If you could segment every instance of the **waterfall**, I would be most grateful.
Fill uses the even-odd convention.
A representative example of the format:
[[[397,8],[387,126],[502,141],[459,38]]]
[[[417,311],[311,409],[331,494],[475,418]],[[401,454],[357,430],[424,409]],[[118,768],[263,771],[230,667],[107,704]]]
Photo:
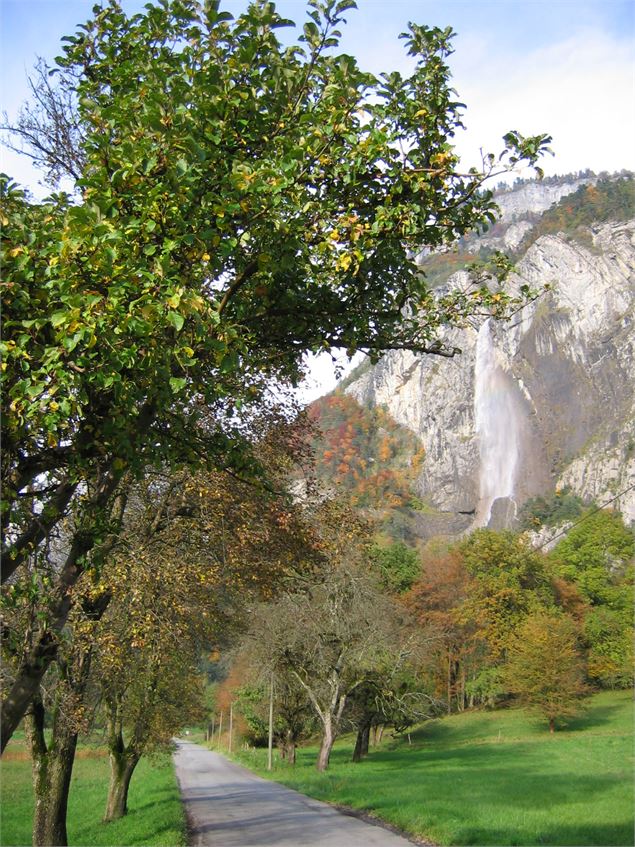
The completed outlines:
[[[479,443],[480,465],[480,499],[476,517],[476,525],[485,526],[489,523],[493,502],[499,498],[513,498],[520,447],[520,422],[513,394],[513,383],[498,361],[491,331],[490,321],[488,320],[480,327],[476,346],[474,407],[476,431]]]

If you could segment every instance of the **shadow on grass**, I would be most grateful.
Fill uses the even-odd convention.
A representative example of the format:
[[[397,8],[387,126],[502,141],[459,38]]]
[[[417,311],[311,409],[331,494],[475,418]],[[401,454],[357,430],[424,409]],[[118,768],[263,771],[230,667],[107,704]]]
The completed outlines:
[[[133,807],[128,811],[128,816],[134,815],[136,813],[141,813],[143,810],[151,807],[154,810],[163,805],[168,806],[173,802],[173,796],[171,790],[166,788],[154,792],[152,796],[143,802],[135,802]]]
[[[610,704],[599,706],[595,706],[592,708],[583,708],[577,716],[568,720],[563,731],[578,732],[593,729],[602,728],[611,723],[613,718],[621,711],[620,707]]]
[[[341,751],[336,771],[320,781],[310,777],[304,787],[314,789],[310,793],[332,802],[339,802],[372,811],[398,825],[411,826],[430,833],[443,820],[452,844],[517,845],[632,845],[631,803],[624,795],[628,777],[612,768],[590,772],[577,770],[575,751],[567,769],[558,761],[552,763],[549,752],[559,750],[557,735],[551,743],[548,735],[542,743],[460,746],[439,749],[433,746],[404,755],[404,749],[384,750],[357,766],[347,761],[346,751]],[[575,743],[583,753],[579,737]]]
[[[634,843],[632,829],[625,825],[613,824],[591,825],[585,827],[557,826],[540,831],[531,842],[527,842],[527,833],[510,829],[483,829],[471,828],[457,831],[455,844],[461,847],[471,845],[487,845],[491,847],[520,847],[529,843],[533,845],[557,845],[557,847],[614,847],[628,847]]]

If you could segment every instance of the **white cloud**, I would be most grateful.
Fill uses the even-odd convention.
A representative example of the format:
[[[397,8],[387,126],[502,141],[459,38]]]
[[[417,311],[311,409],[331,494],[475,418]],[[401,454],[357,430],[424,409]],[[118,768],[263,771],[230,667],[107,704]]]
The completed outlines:
[[[501,148],[501,136],[511,128],[527,134],[547,132],[553,136],[553,147],[556,157],[545,161],[546,173],[564,173],[589,167],[597,171],[635,168],[635,121],[633,45],[587,29],[565,41],[518,56],[486,55],[481,46],[471,54],[461,49],[461,61],[455,64],[455,81],[460,97],[467,104],[466,123],[469,130],[456,140],[460,153],[473,164],[480,145],[495,153]]]

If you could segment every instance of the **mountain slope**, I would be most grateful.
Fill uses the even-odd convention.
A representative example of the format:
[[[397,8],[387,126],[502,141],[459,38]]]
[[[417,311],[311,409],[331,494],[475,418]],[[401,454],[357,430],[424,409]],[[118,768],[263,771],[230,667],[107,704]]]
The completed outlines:
[[[628,522],[635,521],[635,219],[632,177],[564,181],[558,187],[560,202],[546,210],[553,187],[532,184],[501,195],[508,215],[488,234],[463,241],[460,251],[474,254],[513,242],[517,251],[517,271],[510,284],[552,288],[507,324],[479,325],[453,332],[450,340],[464,352],[450,361],[393,351],[348,384],[345,393],[365,407],[383,407],[394,420],[418,436],[426,454],[415,488],[429,507],[417,516],[418,533],[424,537],[440,530],[454,535],[475,525],[510,526],[517,509],[527,498],[567,486],[584,498],[605,502],[624,492],[615,502]],[[438,276],[444,260],[436,255],[428,259]],[[448,268],[456,268],[456,257],[447,257]]]

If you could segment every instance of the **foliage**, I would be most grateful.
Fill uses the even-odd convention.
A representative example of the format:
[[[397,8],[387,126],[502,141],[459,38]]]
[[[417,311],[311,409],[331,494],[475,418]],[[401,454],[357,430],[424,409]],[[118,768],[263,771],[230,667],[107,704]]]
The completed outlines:
[[[492,667],[485,667],[481,670],[473,677],[466,682],[465,687],[465,692],[471,702],[480,703],[487,707],[495,707],[501,699],[507,694],[508,690],[504,682],[502,668],[498,666]]]
[[[593,510],[583,515],[584,519],[579,521],[555,547],[550,556],[557,573],[575,584],[585,599],[593,605],[602,604],[625,611],[626,615],[632,615],[632,597],[630,586],[632,579],[632,564],[635,553],[635,534],[625,526],[619,513],[608,510]]]
[[[412,486],[418,475],[424,454],[421,444],[412,433],[395,423],[386,411],[378,407],[366,408],[340,390],[314,402],[309,409],[309,417],[315,423],[317,435],[313,442],[316,460],[316,474],[339,492],[344,492],[353,506],[381,509],[407,504],[412,497]]]
[[[541,722],[533,721],[525,709],[509,709],[492,712],[471,711],[426,723],[410,735],[412,744],[391,737],[375,750],[366,767],[350,764],[353,739],[334,750],[330,774],[317,774],[312,766],[315,749],[301,750],[295,770],[274,766],[274,779],[321,800],[358,809],[423,840],[443,845],[496,844],[538,845],[631,845],[633,826],[632,782],[630,778],[633,732],[633,704],[629,692],[602,692],[586,701],[584,714],[570,724],[570,732],[549,736]],[[267,776],[261,751],[239,753],[241,762]]]
[[[394,542],[387,545],[380,545],[376,544],[371,548],[370,555],[373,566],[378,569],[381,576],[382,583],[387,590],[392,593],[402,593],[411,588],[421,571],[421,558],[417,551],[402,542]]]
[[[553,527],[568,521],[573,521],[581,515],[585,506],[584,501],[567,487],[556,491],[550,496],[536,496],[525,501],[518,513],[518,520],[521,529],[535,529],[542,526]]]
[[[633,648],[635,636],[631,617],[625,615],[623,611],[604,606],[596,606],[590,610],[584,621],[583,634],[588,650],[588,675],[592,681],[610,688],[628,688],[633,686],[634,662]]]
[[[280,675],[274,678],[273,701],[274,718],[273,729],[273,738],[282,756],[291,764],[295,764],[296,746],[314,735],[318,728],[314,712],[305,690],[291,677]],[[237,691],[237,707],[245,720],[249,731],[244,734],[248,742],[260,746],[266,746],[268,738],[269,702],[270,691],[268,683],[264,682],[257,686],[244,686]]]
[[[470,597],[466,599],[463,615],[475,622],[479,634],[487,644],[491,658],[496,661],[504,656],[511,636],[527,615],[552,606],[554,602],[554,594],[543,556],[532,549],[526,540],[508,531],[477,530],[458,546],[468,573],[472,578]]]
[[[593,681],[607,687],[629,687],[633,680],[633,602],[633,556],[635,552],[635,535],[625,527],[619,513],[606,510],[587,512],[554,549],[550,555],[554,571],[571,585],[585,603],[580,615],[584,643],[588,651],[588,676]]]
[[[578,643],[578,635],[574,623],[565,616],[546,612],[541,612],[527,616],[509,647],[503,675],[508,689],[519,697],[524,703],[537,710],[548,720],[551,732],[555,729],[556,721],[576,715],[579,709],[579,701],[585,693],[583,660]]]
[[[214,458],[228,461],[232,416],[261,396],[265,377],[298,379],[301,353],[335,345],[377,353],[395,346],[432,350],[439,325],[460,322],[481,305],[501,303],[480,287],[432,299],[408,255],[415,246],[447,243],[494,215],[490,193],[475,191],[492,169],[460,175],[450,140],[461,123],[446,64],[453,32],[412,25],[406,41],[417,67],[409,79],[393,73],[377,79],[360,71],[352,57],[333,54],[347,1],[313,4],[299,45],[283,48],[276,31],[288,25],[268,3],[254,3],[235,20],[212,3],[202,8],[193,0],[170,0],[129,18],[113,1],[68,38],[55,68],[62,89],[70,92],[68,124],[80,127],[73,141],[80,167],[77,204],[61,194],[35,206],[12,183],[4,181],[5,353],[4,389],[12,414],[4,434],[7,475],[6,511],[16,521],[16,495],[43,471],[76,490],[78,476],[100,461],[110,474],[123,467],[138,469],[158,457],[191,462],[200,400],[225,412],[224,424],[212,442]],[[512,132],[505,139],[510,163],[539,157],[545,138],[525,139]],[[46,166],[57,152],[18,126],[20,133]],[[16,566],[20,549],[10,549],[9,561]],[[417,318],[404,319],[408,306]]]
[[[113,598],[98,636],[98,671],[108,723],[109,750],[116,760],[135,762],[142,755],[166,744],[183,725],[203,717],[203,680],[198,671],[200,654],[205,647],[227,640],[241,628],[245,604],[272,594],[278,586],[307,567],[311,557],[303,527],[287,501],[222,474],[181,474],[149,476],[130,496],[120,550],[103,575],[98,591],[108,590]]]
[[[396,607],[377,587],[376,583],[360,565],[364,546],[342,534],[341,528],[332,533],[334,545],[320,574],[303,589],[286,593],[274,604],[263,607],[254,614],[249,636],[250,652],[259,658],[261,666],[288,685],[292,681],[303,689],[320,724],[323,741],[316,766],[321,770],[327,768],[332,747],[340,732],[347,702],[355,690],[384,669],[397,667],[409,651],[400,631],[401,617]]]
[[[454,704],[458,710],[467,707],[469,694],[471,704],[487,702],[476,689],[469,689],[470,681],[479,670],[485,651],[481,637],[477,635],[475,621],[463,613],[463,607],[472,591],[471,581],[462,558],[456,549],[450,552],[434,554],[426,553],[423,557],[423,572],[404,599],[407,606],[421,627],[430,637],[430,646],[423,670],[430,681],[435,695],[444,699],[449,712]]]

